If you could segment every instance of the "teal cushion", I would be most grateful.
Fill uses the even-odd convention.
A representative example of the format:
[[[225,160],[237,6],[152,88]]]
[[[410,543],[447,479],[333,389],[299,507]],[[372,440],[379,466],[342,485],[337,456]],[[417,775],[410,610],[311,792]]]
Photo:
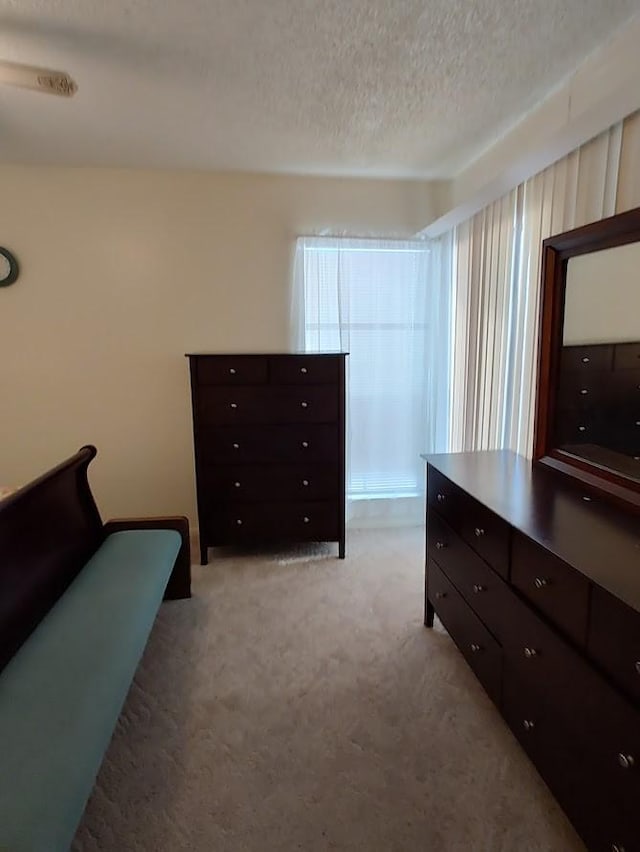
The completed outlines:
[[[0,847],[15,852],[56,852],[69,849],[153,624],[181,542],[178,532],[169,530],[140,530],[115,533],[108,538],[0,675]]]

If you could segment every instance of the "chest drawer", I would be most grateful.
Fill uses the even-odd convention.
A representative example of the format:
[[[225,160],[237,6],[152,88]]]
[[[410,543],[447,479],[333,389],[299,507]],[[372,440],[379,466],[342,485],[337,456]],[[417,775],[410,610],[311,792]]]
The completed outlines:
[[[615,370],[634,368],[640,368],[640,342],[633,342],[624,344],[618,344],[615,346],[614,365]]]
[[[589,584],[586,578],[574,571],[558,559],[521,534],[514,532],[512,543],[511,583],[538,609],[579,645],[584,645],[586,640],[589,598]]]
[[[640,614],[636,612],[600,588],[593,587],[588,643],[589,653],[618,686],[640,705]]]
[[[205,468],[203,477],[208,496],[213,500],[222,501],[247,502],[269,500],[315,500],[336,497],[340,492],[340,482],[338,466],[334,464],[322,465],[313,464],[299,465],[250,465],[222,465]]]
[[[601,345],[571,346],[563,347],[561,351],[561,369],[563,373],[569,371],[587,374],[595,370],[611,370],[613,361],[613,345]]]
[[[334,540],[338,534],[338,509],[335,501],[284,502],[211,505],[204,520],[211,537],[213,544],[238,543],[261,540],[295,540],[299,541]]]
[[[501,643],[508,635],[504,625],[513,595],[504,581],[431,509],[428,514],[427,527],[427,542],[428,556],[435,561],[453,583],[471,607]]]
[[[336,388],[329,386],[312,386],[304,388],[268,386],[264,387],[243,387],[231,388],[225,387],[202,389],[198,401],[198,411],[201,423],[208,424],[256,423],[254,424],[336,422],[338,417],[338,394]]]
[[[273,426],[234,426],[212,427],[203,431],[203,439],[200,451],[206,464],[233,464],[251,462],[334,462],[339,456],[339,438],[338,427],[334,425],[311,424],[307,425]]]
[[[509,571],[509,528],[508,524],[465,492],[458,488],[430,465],[428,468],[427,497],[429,506],[434,508],[446,521],[493,569],[507,579]]]
[[[489,695],[495,703],[500,703],[502,666],[502,652],[499,644],[468,605],[436,563],[429,559],[427,582],[428,594],[440,619]]]
[[[556,440],[561,444],[591,443],[595,444],[599,443],[603,422],[603,413],[601,408],[590,411],[564,410],[558,411],[555,423]]]
[[[611,429],[608,437],[608,445],[613,449],[623,454],[631,457],[628,461],[627,471],[637,478],[640,476],[640,468],[634,465],[632,474],[631,463],[632,461],[636,462],[640,461],[640,419],[634,420],[627,426],[617,426]]]
[[[640,362],[634,368],[622,369],[615,371],[612,375],[612,402],[616,404],[625,404],[630,407],[637,406],[640,400]]]
[[[200,356],[192,360],[196,365],[196,382],[201,385],[224,385],[263,384],[267,382],[268,376],[268,362],[264,356],[238,355],[226,355],[224,356]]]
[[[299,355],[295,356],[279,357],[272,356],[269,360],[270,381],[275,384],[298,384],[302,385],[323,384],[338,384],[342,359],[330,356],[326,357]]]
[[[612,396],[612,375],[611,371],[592,370],[584,373],[565,373],[561,375],[560,380],[558,400],[562,408],[586,410],[605,402]]]

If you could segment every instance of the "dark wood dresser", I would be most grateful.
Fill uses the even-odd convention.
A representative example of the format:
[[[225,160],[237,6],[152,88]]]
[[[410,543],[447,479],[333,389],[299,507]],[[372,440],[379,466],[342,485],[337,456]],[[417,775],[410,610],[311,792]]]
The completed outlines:
[[[605,503],[577,483],[514,454],[500,451],[427,456],[427,532],[425,586],[425,625],[432,626],[435,611],[591,852],[638,852],[640,848],[640,518]]]
[[[340,559],[345,556],[345,354],[188,354],[190,362],[201,564],[207,564],[207,547],[275,541],[338,541]]]

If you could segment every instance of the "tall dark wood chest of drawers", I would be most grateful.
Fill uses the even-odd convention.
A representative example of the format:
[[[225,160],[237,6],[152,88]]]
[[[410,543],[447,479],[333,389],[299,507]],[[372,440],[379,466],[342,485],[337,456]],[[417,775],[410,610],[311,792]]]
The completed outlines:
[[[573,482],[510,452],[480,452],[427,456],[427,531],[425,585],[425,625],[432,626],[435,611],[591,852],[638,852],[640,848],[640,522],[638,517],[608,505]]]
[[[189,354],[190,363],[201,562],[206,565],[208,547],[274,541],[338,541],[340,559],[345,553],[345,354]]]
[[[607,448],[629,457],[624,469],[632,476],[640,476],[640,364],[640,341],[626,343],[564,346],[562,350],[558,391],[555,441],[560,446],[569,445],[593,447],[594,461],[598,461],[597,448]]]

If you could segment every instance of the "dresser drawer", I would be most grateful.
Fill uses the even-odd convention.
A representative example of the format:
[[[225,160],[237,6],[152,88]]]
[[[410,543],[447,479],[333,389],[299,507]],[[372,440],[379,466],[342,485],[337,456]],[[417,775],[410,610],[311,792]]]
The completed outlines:
[[[510,613],[511,625],[503,646],[505,666],[531,693],[538,696],[541,705],[549,705],[557,718],[568,728],[603,770],[608,766],[614,776],[632,781],[640,776],[640,772],[620,775],[617,771],[618,754],[630,754],[635,764],[640,768],[640,715],[588,662],[520,602],[514,599]]]
[[[538,609],[579,645],[584,645],[586,641],[589,598],[589,583],[585,577],[572,570],[569,566],[516,531],[513,532],[512,547],[511,582]]]
[[[340,376],[342,357],[299,355],[300,356],[273,357],[269,358],[269,367],[270,381],[275,384],[300,384],[304,385],[317,384],[338,384]]]
[[[227,355],[223,356],[199,356],[195,358],[197,381],[200,385],[224,385],[263,384],[267,382],[268,376],[268,362],[264,356],[238,355]]]
[[[209,532],[212,545],[272,540],[292,541],[315,540],[336,540],[339,534],[338,509],[335,501],[251,503],[210,505],[205,522]]]
[[[585,791],[585,784],[593,770],[593,765],[582,746],[581,740],[576,738],[564,719],[554,712],[552,703],[544,700],[544,692],[533,689],[514,672],[508,661],[505,661],[503,675],[503,699],[502,708],[504,717],[516,737],[535,764],[539,772],[573,817],[579,814]]]
[[[633,343],[619,344],[615,345],[614,364],[614,370],[634,368],[640,368],[640,342],[631,342]]]
[[[569,718],[574,714],[574,701],[586,702],[594,678],[590,668],[574,650],[522,600],[512,593],[512,600],[503,618],[502,631],[503,651],[512,671],[533,690],[549,694],[558,705],[563,707],[565,715]]]
[[[545,699],[544,691],[540,692],[521,680],[505,659],[503,675],[503,699],[502,710],[505,720],[574,825],[592,851],[610,852],[615,842],[626,838],[626,832],[621,824],[619,809],[612,809],[606,799],[601,796],[601,786],[597,777],[598,769],[582,739],[575,736],[570,724],[554,712],[553,702]]]
[[[310,424],[312,425],[270,426],[234,426],[212,427],[200,431],[202,443],[199,451],[206,464],[233,464],[251,462],[334,462],[339,456],[339,436],[338,427],[334,425]]]
[[[297,465],[220,465],[205,468],[203,475],[204,484],[209,499],[216,501],[252,502],[270,500],[319,500],[337,497],[341,491],[339,468],[336,464],[320,465],[315,464]]]
[[[429,557],[435,561],[453,583],[468,603],[500,643],[506,635],[505,620],[508,616],[510,604],[514,596],[506,583],[431,509],[427,521],[427,545]]]
[[[502,654],[500,646],[485,626],[468,605],[451,582],[433,560],[428,560],[427,583],[428,595],[438,616],[493,701],[499,705],[501,689]]]
[[[636,612],[600,588],[594,587],[592,592],[591,613],[589,629],[588,648],[589,653],[612,679],[622,689],[640,705],[640,614]]]
[[[592,789],[591,800],[584,803],[585,809],[592,809],[598,816],[595,826],[599,839],[593,848],[609,849],[613,847],[605,844],[617,843],[630,852],[640,849],[640,714],[607,686],[600,691],[600,685],[594,683],[594,690],[586,707],[576,704],[576,718],[580,718],[579,714],[584,714],[588,734],[582,737],[582,747],[592,766],[590,781]]]
[[[611,370],[613,362],[613,345],[607,344],[603,345],[566,346],[561,349],[561,372],[578,371],[582,373],[588,373],[594,370]]]
[[[509,570],[509,528],[508,524],[465,492],[458,488],[431,466],[428,467],[427,498],[429,506],[434,508],[465,541],[502,576],[507,578]]]
[[[312,386],[305,388],[293,387],[274,387],[268,386],[263,388],[245,387],[229,388],[225,387],[202,389],[198,401],[198,413],[201,424],[214,424],[251,423],[258,424],[281,423],[311,423],[334,422],[338,420],[338,390],[331,386]]]

